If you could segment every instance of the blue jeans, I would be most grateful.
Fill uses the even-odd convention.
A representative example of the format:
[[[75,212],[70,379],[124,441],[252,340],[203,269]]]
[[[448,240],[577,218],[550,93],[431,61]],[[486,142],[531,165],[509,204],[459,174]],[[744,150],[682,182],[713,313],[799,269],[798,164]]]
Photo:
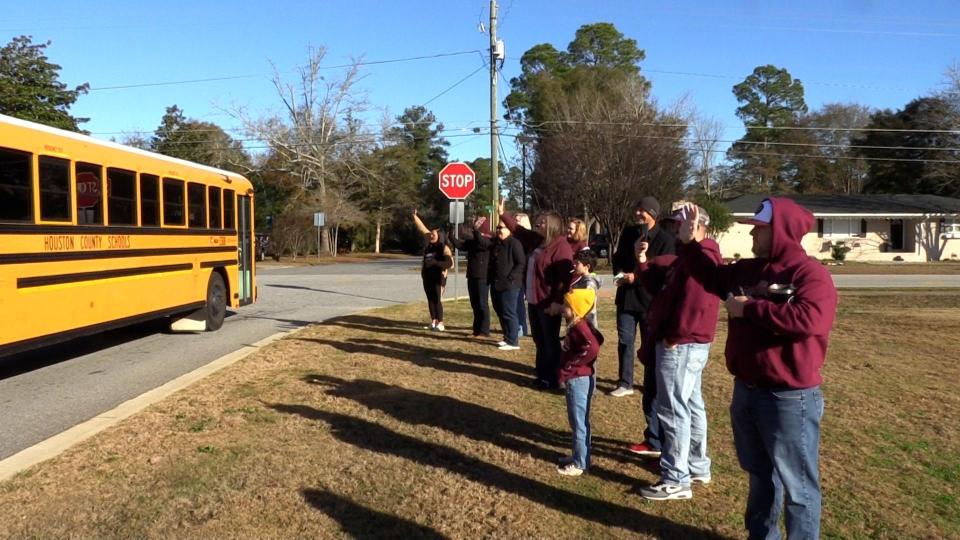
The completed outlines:
[[[819,387],[800,389],[768,389],[749,386],[738,379],[735,383],[731,412],[735,446],[741,467],[749,473],[750,484],[745,517],[745,525],[751,538],[780,539],[778,524],[781,509],[786,501],[785,521],[787,536],[792,539],[818,539],[821,513],[821,496],[818,461],[820,426],[824,405],[822,393]]]
[[[500,291],[493,290],[493,307],[499,319],[503,333],[503,341],[511,345],[515,346],[519,345],[518,330],[518,325],[516,309],[516,298],[520,291],[519,287]]]
[[[525,287],[521,287],[518,292],[516,311],[518,318],[518,336],[523,335],[530,336],[530,330],[528,326],[525,290]]]
[[[617,387],[632,388],[634,379],[634,364],[637,358],[636,337],[638,330],[641,338],[641,343],[648,339],[646,320],[646,312],[629,311],[617,306],[617,325],[619,366]],[[644,431],[644,439],[650,447],[656,450],[660,450],[660,427],[656,412],[656,397],[657,393],[656,374],[653,367],[644,366],[642,406],[646,422],[646,427]]]
[[[566,399],[568,418],[573,435],[572,448],[572,456],[574,465],[579,468],[585,470],[589,468],[591,443],[590,411],[597,378],[593,375],[572,378],[566,381]]]
[[[657,414],[662,437],[661,476],[663,482],[674,485],[690,485],[690,475],[710,476],[710,460],[707,456],[707,422],[704,403],[701,391],[701,375],[708,361],[710,344],[681,344],[667,350],[662,342],[656,345]]]
[[[632,389],[634,381],[634,365],[637,353],[635,345],[638,325],[641,329],[641,339],[643,339],[645,313],[623,310],[619,305],[616,312],[617,323],[619,368],[618,373],[618,386]]]

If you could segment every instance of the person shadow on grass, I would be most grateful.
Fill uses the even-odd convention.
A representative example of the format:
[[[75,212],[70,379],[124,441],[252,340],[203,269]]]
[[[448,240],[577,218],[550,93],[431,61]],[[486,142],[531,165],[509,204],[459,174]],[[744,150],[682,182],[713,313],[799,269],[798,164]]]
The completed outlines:
[[[416,438],[363,419],[335,412],[298,404],[264,403],[266,407],[283,414],[296,415],[308,420],[325,423],[334,437],[347,444],[373,452],[397,457],[421,465],[440,468],[479,484],[493,487],[520,496],[540,505],[608,527],[623,528],[639,534],[654,535],[666,538],[725,538],[715,532],[689,525],[674,522],[663,517],[647,514],[638,509],[613,502],[601,500],[561,488],[518,474],[464,453],[454,448]],[[428,405],[421,401],[420,407]]]
[[[435,395],[370,380],[361,379],[349,381],[326,375],[311,374],[302,378],[305,382],[327,388],[326,393],[333,396],[350,399],[370,409],[379,411],[407,424],[435,427],[479,441],[485,442],[550,463],[555,463],[570,452],[570,432],[548,428],[513,415],[443,395]],[[636,458],[624,454],[621,441],[617,441],[617,447],[593,444],[592,455],[620,462],[633,462]],[[638,479],[619,472],[594,465],[588,470],[592,476],[632,487]]]

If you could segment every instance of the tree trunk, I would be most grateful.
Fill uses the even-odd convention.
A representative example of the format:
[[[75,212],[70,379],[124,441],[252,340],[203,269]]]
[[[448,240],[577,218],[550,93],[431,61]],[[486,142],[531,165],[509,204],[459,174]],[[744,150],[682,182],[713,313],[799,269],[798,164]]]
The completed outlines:
[[[375,241],[374,254],[380,254],[380,247],[382,227],[381,218],[378,217],[376,224],[375,235]]]

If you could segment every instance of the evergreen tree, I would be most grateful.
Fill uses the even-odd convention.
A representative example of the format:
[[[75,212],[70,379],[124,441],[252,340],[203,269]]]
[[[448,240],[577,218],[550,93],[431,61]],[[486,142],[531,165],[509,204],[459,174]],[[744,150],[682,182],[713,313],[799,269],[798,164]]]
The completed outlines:
[[[744,191],[774,192],[791,191],[795,189],[798,176],[798,163],[791,158],[791,153],[799,153],[790,148],[804,148],[783,143],[805,143],[804,135],[777,128],[796,127],[799,119],[807,110],[802,82],[793,78],[787,70],[770,65],[759,66],[742,82],[733,87],[733,93],[741,104],[737,109],[737,114],[743,121],[747,131],[743,137],[734,143],[727,155],[734,163],[734,169],[739,179],[739,187]]]

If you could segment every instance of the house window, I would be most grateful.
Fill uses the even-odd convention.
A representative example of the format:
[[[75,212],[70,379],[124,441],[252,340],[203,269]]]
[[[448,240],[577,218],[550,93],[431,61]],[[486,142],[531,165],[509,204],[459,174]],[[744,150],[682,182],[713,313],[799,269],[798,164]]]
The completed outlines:
[[[960,220],[956,219],[947,219],[943,221],[941,229],[941,234],[946,238],[960,238]]]
[[[862,238],[866,236],[863,220],[857,219],[835,218],[822,218],[822,237],[835,239],[858,238]]]

